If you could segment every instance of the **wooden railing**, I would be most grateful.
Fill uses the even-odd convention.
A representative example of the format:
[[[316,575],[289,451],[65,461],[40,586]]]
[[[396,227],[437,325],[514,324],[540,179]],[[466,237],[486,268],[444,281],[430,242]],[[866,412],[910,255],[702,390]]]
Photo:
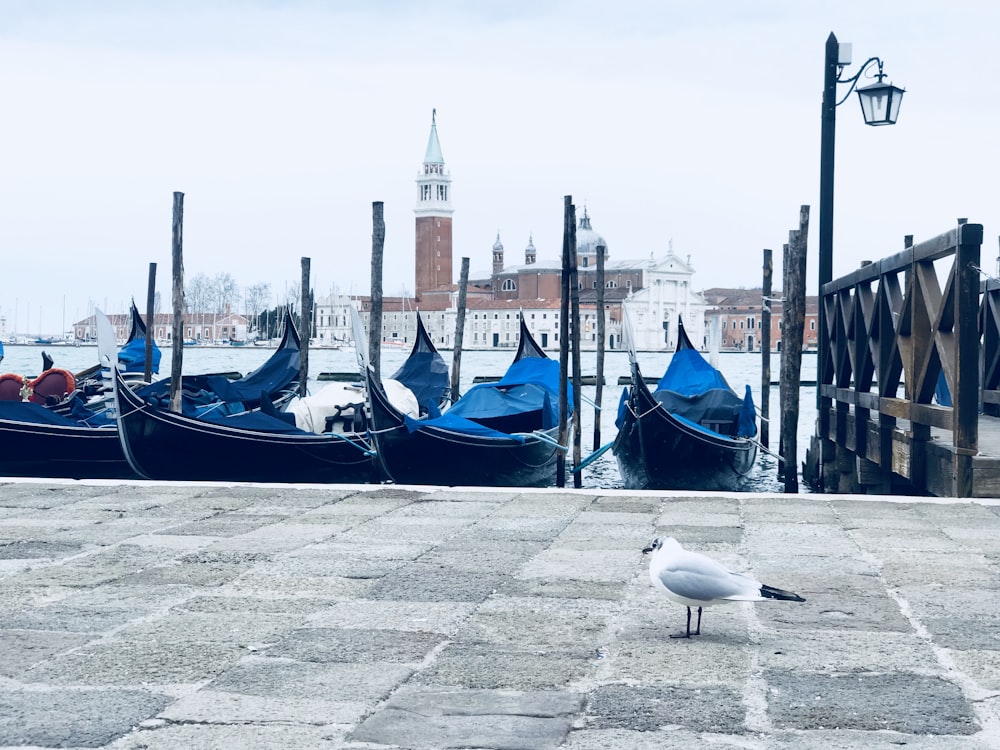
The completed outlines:
[[[983,226],[963,222],[950,231],[915,246],[908,240],[906,249],[825,284],[821,292],[829,343],[818,373],[818,436],[877,466],[887,488],[894,468],[919,491],[928,487],[926,446],[934,427],[951,432],[951,476],[944,478],[954,496],[968,497],[972,491],[972,458],[978,451],[980,256]],[[988,371],[989,402],[1000,408],[1000,323],[1000,296],[987,297],[992,314],[987,340],[992,339],[993,363]],[[942,375],[950,398],[934,401]],[[897,455],[901,429],[908,449]]]
[[[1000,279],[991,278],[982,283],[981,292],[980,326],[982,353],[982,372],[981,395],[983,413],[993,416],[1000,416]]]

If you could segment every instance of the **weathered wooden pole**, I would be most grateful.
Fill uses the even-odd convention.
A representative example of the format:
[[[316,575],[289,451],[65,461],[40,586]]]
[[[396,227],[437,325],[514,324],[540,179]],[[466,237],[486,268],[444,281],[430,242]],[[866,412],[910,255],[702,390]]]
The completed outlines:
[[[781,384],[780,388],[781,416],[781,446],[779,453],[784,459],[783,477],[785,493],[796,493],[798,488],[797,436],[800,392],[801,364],[805,311],[806,266],[809,206],[800,207],[800,220],[799,229],[790,232],[784,262],[782,329]]]
[[[596,358],[596,382],[593,450],[597,451],[601,444],[601,412],[604,377],[605,339],[604,279],[605,273],[605,255],[606,249],[604,245],[597,245],[597,283],[596,306],[597,349]]]
[[[183,210],[184,194],[180,192],[173,192],[172,244],[172,277],[173,329],[170,395],[169,401],[171,410],[176,413],[181,413],[181,381],[184,333],[184,321],[183,317],[184,305],[183,236]]]
[[[568,354],[569,336],[569,267],[570,263],[569,252],[570,233],[573,226],[573,210],[572,197],[567,195],[564,199],[564,227],[562,251],[559,338],[560,363],[559,400],[559,445],[566,446],[568,437],[566,424],[568,412],[567,401]],[[566,456],[564,451],[560,451],[557,460],[557,487],[565,487]]]
[[[299,397],[304,398],[307,394],[308,373],[309,365],[309,344],[311,333],[312,297],[310,282],[311,259],[307,257],[301,257],[301,279],[300,348],[299,375]]]
[[[573,466],[575,470],[581,463],[582,438],[581,433],[581,368],[580,357],[581,335],[580,300],[577,263],[575,206],[570,205],[570,271],[571,333],[573,400],[572,426],[573,430]],[[574,488],[582,487],[582,471],[573,471]]]
[[[460,390],[460,375],[462,348],[464,341],[464,333],[467,299],[467,290],[470,261],[469,257],[462,257],[456,315],[456,329],[455,334],[451,378],[451,402],[454,403],[458,401],[461,395]]]
[[[371,270],[371,308],[369,320],[369,362],[372,368],[376,382],[381,382],[380,367],[381,336],[382,328],[383,298],[382,288],[383,272],[383,258],[385,234],[385,228],[383,212],[384,204],[380,200],[372,203],[373,211],[373,224]]]
[[[144,356],[144,382],[152,382],[152,365],[153,347],[155,332],[154,313],[156,270],[157,266],[156,262],[150,262],[149,269],[147,292],[146,317],[146,332]]]
[[[762,447],[769,448],[769,416],[771,365],[770,359],[771,341],[771,304],[773,269],[772,249],[763,249],[763,260],[761,335],[761,402],[760,406],[761,418],[760,440]]]

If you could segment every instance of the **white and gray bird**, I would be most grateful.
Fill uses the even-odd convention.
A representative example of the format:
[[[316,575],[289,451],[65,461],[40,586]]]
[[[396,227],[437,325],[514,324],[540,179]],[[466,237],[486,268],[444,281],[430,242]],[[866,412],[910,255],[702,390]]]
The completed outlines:
[[[730,571],[714,559],[702,554],[685,550],[674,538],[655,538],[643,551],[643,555],[652,552],[649,569],[649,574],[653,586],[663,591],[669,599],[687,607],[687,623],[686,632],[669,636],[673,638],[689,638],[693,635],[699,635],[703,607],[740,601],[761,601],[772,599],[805,602],[804,598],[794,593],[762,584],[748,575]],[[691,632],[691,607],[697,607],[698,615],[696,631]]]

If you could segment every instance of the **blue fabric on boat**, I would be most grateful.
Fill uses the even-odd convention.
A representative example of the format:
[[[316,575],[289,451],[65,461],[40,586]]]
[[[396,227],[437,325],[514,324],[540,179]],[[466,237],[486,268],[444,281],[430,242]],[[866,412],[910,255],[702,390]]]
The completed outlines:
[[[7,401],[0,401],[0,419],[38,424],[79,427],[84,426],[79,420],[64,416],[50,410],[39,404],[29,402]]]
[[[203,421],[219,425],[241,429],[276,434],[299,435],[309,435],[313,434],[296,427],[285,420],[259,411],[248,412],[232,415],[225,415],[220,410],[198,417]]]
[[[409,356],[402,366],[390,377],[406,386],[413,393],[422,410],[436,417],[439,413],[438,407],[450,385],[449,370],[442,357],[433,346],[418,314],[417,318],[418,326],[416,341]]]
[[[750,386],[746,384],[744,398],[738,421],[738,430],[737,435],[740,437],[752,437],[757,434],[756,415],[756,409],[753,400]]]
[[[409,432],[414,432],[426,427],[431,426],[473,436],[493,438],[505,438],[520,443],[524,443],[524,437],[519,435],[513,435],[490,428],[473,421],[454,414],[450,410],[444,414],[435,418],[419,420],[404,414],[404,422]]]
[[[493,437],[512,437],[512,433],[549,429],[558,425],[559,415],[558,399],[559,363],[547,358],[529,357],[514,362],[499,381],[475,385],[444,414],[436,418],[419,420],[406,419],[407,428],[412,432],[426,426],[434,426],[466,434]],[[572,403],[572,386],[568,384],[568,403]]]
[[[118,361],[124,372],[133,373],[144,372],[146,355],[145,349],[146,345],[145,338],[136,338],[126,343],[118,352]],[[161,351],[154,341],[152,352],[152,373],[158,373],[161,356]]]
[[[672,356],[666,371],[658,383],[656,390],[668,390],[687,396],[700,394],[712,389],[721,389],[732,390],[723,375],[715,368],[694,348],[684,348],[676,351]]]
[[[953,405],[949,387],[943,370],[939,374],[935,388],[935,399],[938,404],[942,406],[949,407]]]
[[[629,394],[629,390],[627,387],[623,389],[619,402],[618,409],[615,421],[615,425],[617,429],[621,430],[625,422]]]

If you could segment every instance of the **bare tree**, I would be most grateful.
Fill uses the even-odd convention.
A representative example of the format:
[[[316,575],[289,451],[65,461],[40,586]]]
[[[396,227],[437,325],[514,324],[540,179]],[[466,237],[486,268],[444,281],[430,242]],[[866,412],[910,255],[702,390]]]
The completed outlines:
[[[211,282],[204,273],[198,273],[187,280],[184,296],[187,311],[191,313],[204,313],[210,310],[214,301],[214,295]]]
[[[245,298],[246,314],[252,325],[257,321],[261,312],[265,309],[271,298],[270,284],[261,282],[247,288],[245,292]]]
[[[218,313],[224,313],[232,309],[232,305],[237,299],[240,290],[239,285],[230,273],[223,272],[216,275],[212,282],[214,290],[215,311]]]

